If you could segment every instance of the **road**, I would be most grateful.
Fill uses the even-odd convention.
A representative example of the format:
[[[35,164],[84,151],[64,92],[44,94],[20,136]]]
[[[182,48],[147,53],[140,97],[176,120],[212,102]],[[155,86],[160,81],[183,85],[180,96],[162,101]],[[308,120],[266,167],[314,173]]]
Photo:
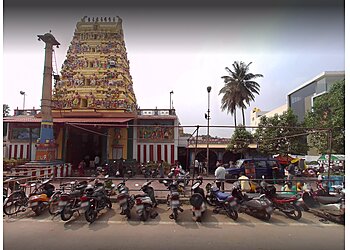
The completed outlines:
[[[179,215],[179,223],[175,222],[168,217],[170,213],[165,204],[161,204],[157,209],[159,216],[152,220],[145,222],[139,222],[133,209],[132,217],[129,221],[120,214],[117,204],[113,204],[113,210],[103,210],[96,221],[91,224],[87,223],[83,215],[74,217],[71,221],[65,222],[61,221],[59,217],[52,218],[47,212],[37,217],[30,211],[10,217],[4,217],[3,224],[4,250],[29,249],[82,249],[86,250],[93,249],[118,249],[127,250],[150,249],[154,250],[159,249],[189,249],[193,250],[200,249],[237,249],[241,250],[250,249],[268,250],[306,249],[331,250],[345,249],[345,227],[331,222],[321,222],[320,218],[304,211],[302,218],[298,221],[294,221],[277,212],[273,214],[269,223],[245,214],[240,214],[237,221],[230,220],[225,214],[212,214],[212,208],[207,210],[202,223],[192,222],[190,206],[184,205],[185,211]]]

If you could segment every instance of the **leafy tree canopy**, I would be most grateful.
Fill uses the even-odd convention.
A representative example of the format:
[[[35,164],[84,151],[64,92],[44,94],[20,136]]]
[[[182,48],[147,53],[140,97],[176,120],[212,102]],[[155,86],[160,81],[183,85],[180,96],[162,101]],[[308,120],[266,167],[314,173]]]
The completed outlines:
[[[263,153],[268,154],[278,154],[285,155],[289,153],[296,154],[305,154],[308,149],[306,142],[305,130],[297,127],[302,127],[302,124],[299,124],[296,116],[290,108],[281,115],[275,115],[271,117],[262,116],[259,124],[259,128],[255,132],[254,136],[258,144],[258,150]]]
[[[332,153],[345,154],[345,80],[341,80],[334,83],[331,88],[329,92],[315,98],[314,103],[313,109],[306,114],[305,121],[306,126],[313,128],[332,128]],[[317,148],[319,152],[323,154],[328,152],[328,138],[326,132],[321,132],[319,133],[314,133],[310,135],[310,141],[311,145]]]
[[[251,143],[253,138],[252,134],[248,131],[247,131],[243,125],[239,125],[235,130],[233,135],[232,135],[230,143],[227,147],[227,150],[243,153],[244,151],[248,149],[249,144]]]
[[[3,117],[9,116],[10,111],[10,107],[6,104],[3,104]]]

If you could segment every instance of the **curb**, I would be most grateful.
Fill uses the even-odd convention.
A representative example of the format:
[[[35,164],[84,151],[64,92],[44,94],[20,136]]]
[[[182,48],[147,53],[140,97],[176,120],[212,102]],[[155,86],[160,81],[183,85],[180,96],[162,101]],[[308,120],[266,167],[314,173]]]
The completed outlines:
[[[156,197],[157,202],[160,204],[166,204],[167,202],[167,201],[166,197]],[[186,205],[190,205],[189,198],[190,197],[186,198],[188,197],[183,197],[181,198],[180,199],[180,203]],[[110,199],[112,203],[117,203],[117,197],[115,196],[111,196]]]

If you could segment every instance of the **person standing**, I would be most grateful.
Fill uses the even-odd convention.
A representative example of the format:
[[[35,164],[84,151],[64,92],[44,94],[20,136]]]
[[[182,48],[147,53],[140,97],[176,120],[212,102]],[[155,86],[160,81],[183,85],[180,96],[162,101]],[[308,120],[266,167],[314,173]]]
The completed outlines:
[[[197,160],[195,160],[194,165],[194,175],[196,175],[196,172],[198,176],[199,174],[199,161]]]
[[[222,165],[220,165],[216,168],[215,172],[216,184],[219,189],[223,192],[224,192],[224,186],[226,170],[225,169]]]
[[[163,161],[162,159],[159,163],[160,178],[164,178],[164,170]]]
[[[94,159],[94,163],[96,170],[98,166],[99,168],[100,159],[98,155],[97,153]]]
[[[290,163],[292,164],[288,165],[287,170],[288,173],[287,180],[292,180],[295,174],[295,168],[294,164]]]

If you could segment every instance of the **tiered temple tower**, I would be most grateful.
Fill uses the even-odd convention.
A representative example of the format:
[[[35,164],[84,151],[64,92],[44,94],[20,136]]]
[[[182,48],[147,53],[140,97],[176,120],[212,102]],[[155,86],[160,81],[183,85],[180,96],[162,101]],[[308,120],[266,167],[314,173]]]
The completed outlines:
[[[79,112],[115,113],[119,112],[130,113],[136,112],[137,104],[133,88],[133,84],[129,69],[129,63],[125,46],[121,18],[117,17],[93,17],[91,18],[86,16],[77,23],[75,32],[67,53],[67,57],[62,66],[61,74],[61,78],[55,82],[52,101],[53,101],[53,112],[67,113],[81,111]]]

